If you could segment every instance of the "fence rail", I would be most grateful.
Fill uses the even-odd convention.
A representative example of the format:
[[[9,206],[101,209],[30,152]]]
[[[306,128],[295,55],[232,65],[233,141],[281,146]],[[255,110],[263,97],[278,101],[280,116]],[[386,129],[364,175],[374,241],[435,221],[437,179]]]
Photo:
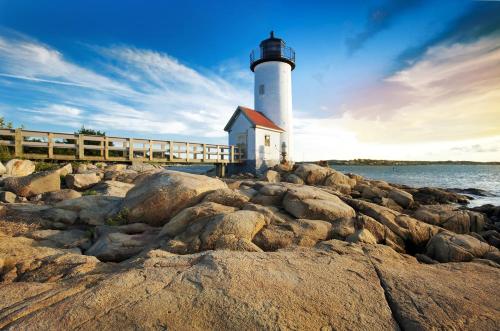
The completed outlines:
[[[237,146],[160,140],[143,139],[103,136],[97,136],[16,129],[0,129],[0,146],[6,146],[15,156],[29,159],[52,160],[77,160],[125,162],[138,161],[169,163],[208,163],[215,164],[238,163],[243,161],[244,157]]]

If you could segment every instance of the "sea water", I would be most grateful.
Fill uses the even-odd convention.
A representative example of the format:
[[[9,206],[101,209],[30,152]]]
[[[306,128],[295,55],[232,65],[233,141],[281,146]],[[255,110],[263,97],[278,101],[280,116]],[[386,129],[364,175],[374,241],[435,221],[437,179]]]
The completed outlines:
[[[390,166],[362,165],[333,165],[332,168],[345,173],[355,173],[370,179],[374,179],[383,180],[390,183],[402,184],[413,187],[461,188],[459,189],[474,188],[481,189],[489,192],[495,195],[494,197],[485,197],[469,195],[475,197],[468,206],[476,206],[489,203],[496,205],[500,205],[500,165],[412,165]]]

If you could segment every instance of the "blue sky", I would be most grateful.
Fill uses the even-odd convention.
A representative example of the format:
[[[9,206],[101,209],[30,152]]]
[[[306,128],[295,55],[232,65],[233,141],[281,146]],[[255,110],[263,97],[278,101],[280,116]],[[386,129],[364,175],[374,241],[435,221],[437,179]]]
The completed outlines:
[[[500,2],[392,0],[368,1],[240,1],[48,1],[0,0],[0,116],[31,129],[72,132],[82,125],[102,130],[113,135],[225,143],[227,139],[223,127],[237,105],[253,106],[253,76],[248,67],[248,54],[272,29],[297,52],[297,66],[293,73],[293,96],[295,123],[296,159],[359,158],[500,160]]]

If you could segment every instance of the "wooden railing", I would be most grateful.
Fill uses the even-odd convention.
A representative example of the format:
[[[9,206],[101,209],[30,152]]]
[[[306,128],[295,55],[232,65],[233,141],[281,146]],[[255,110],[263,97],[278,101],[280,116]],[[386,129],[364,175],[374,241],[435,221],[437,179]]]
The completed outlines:
[[[0,129],[0,146],[6,146],[14,156],[29,159],[66,160],[111,161],[123,162],[140,161],[174,163],[239,163],[243,161],[244,157],[237,146],[158,140],[86,135],[25,130],[21,129]]]

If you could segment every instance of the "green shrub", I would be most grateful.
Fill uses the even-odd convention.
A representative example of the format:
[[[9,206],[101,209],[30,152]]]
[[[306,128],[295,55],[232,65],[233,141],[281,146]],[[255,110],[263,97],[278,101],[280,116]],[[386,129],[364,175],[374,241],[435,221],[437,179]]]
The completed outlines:
[[[6,161],[12,159],[12,155],[10,152],[8,147],[6,146],[0,145],[0,161]]]
[[[96,165],[95,166],[99,169],[103,169],[108,165],[104,162],[98,162],[94,164]]]
[[[71,162],[70,162],[74,173],[75,171],[76,173],[76,171],[81,163],[82,162],[77,161],[73,161]]]
[[[14,154],[14,147],[9,147],[11,148],[10,150],[8,146],[0,145],[0,161],[6,161],[12,159]],[[14,126],[12,122],[7,122],[2,115],[1,117],[0,115],[0,128],[3,129],[13,129]],[[0,140],[8,140],[12,142],[13,142],[14,137],[12,136],[0,136]]]
[[[106,224],[112,226],[116,226],[123,225],[128,223],[127,219],[129,212],[130,211],[126,208],[123,208],[122,210],[113,217],[111,217],[106,220]]]
[[[52,170],[56,170],[56,169],[60,168],[60,165],[58,163],[40,162],[36,162],[35,165],[35,172]]]
[[[94,239],[94,238],[96,234],[96,230],[93,226],[92,228],[88,228],[85,233],[86,237],[90,239]]]

